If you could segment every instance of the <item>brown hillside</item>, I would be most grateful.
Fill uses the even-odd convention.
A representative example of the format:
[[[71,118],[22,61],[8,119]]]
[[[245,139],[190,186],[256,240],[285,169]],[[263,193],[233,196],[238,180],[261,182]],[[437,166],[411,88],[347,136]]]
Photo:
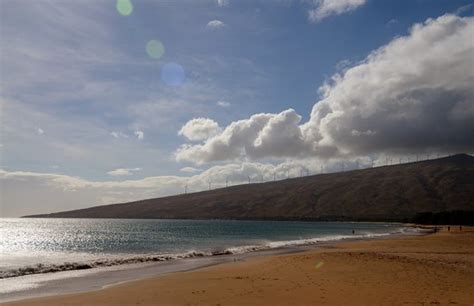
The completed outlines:
[[[474,157],[464,154],[460,154],[449,157],[412,163],[336,173],[317,175],[280,181],[236,186],[197,193],[152,199],[120,204],[107,205],[78,210],[43,215],[29,216],[34,217],[110,218],[171,218],[194,219],[288,219],[342,220],[406,220],[421,212],[435,212],[459,210],[474,211]]]

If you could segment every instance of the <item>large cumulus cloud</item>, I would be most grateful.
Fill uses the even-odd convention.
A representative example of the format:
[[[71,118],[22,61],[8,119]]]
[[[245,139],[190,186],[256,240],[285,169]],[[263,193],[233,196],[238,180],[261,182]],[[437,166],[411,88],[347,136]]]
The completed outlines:
[[[300,124],[301,117],[292,109],[276,114],[256,114],[247,119],[233,122],[220,133],[199,144],[185,144],[176,151],[177,160],[198,163],[242,158],[297,157],[314,156],[324,158],[339,156],[355,156],[373,153],[421,152],[432,149],[449,152],[474,150],[474,41],[474,18],[445,15],[413,26],[407,36],[396,38],[386,45],[370,53],[366,59],[341,74],[336,74],[320,88],[322,99],[315,104],[308,122]]]

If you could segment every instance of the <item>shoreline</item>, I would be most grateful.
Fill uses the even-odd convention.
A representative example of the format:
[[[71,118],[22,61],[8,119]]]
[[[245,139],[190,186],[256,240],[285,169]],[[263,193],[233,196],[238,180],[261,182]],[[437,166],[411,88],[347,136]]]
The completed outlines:
[[[346,241],[296,253],[253,257],[245,260],[215,265],[191,271],[175,273],[115,285],[93,291],[9,302],[1,305],[31,306],[46,305],[52,306],[67,305],[251,305],[445,305],[472,305],[474,301],[474,227],[464,227],[461,233],[455,227],[450,233],[444,229],[431,235],[392,237],[381,239]]]
[[[171,260],[227,255],[235,255],[239,254],[305,246],[308,245],[320,245],[327,242],[331,243],[339,241],[365,239],[371,239],[402,234],[412,234],[409,229],[413,229],[415,235],[430,230],[425,228],[411,224],[392,222],[340,222],[344,224],[382,224],[394,227],[398,227],[395,231],[377,232],[377,229],[373,232],[369,229],[355,229],[356,235],[352,229],[352,236],[349,228],[347,233],[329,233],[325,235],[308,236],[308,235],[286,240],[267,240],[263,238],[259,241],[246,244],[238,244],[219,247],[213,249],[207,248],[193,248],[183,249],[175,252],[124,253],[114,253],[98,255],[91,254],[90,259],[84,258],[70,260],[71,257],[63,258],[59,258],[58,261],[35,262],[27,263],[23,265],[14,265],[10,268],[3,267],[0,271],[0,281],[11,278],[44,274],[83,270],[93,270],[111,267],[116,267],[157,262],[164,262]],[[87,253],[78,255],[83,256]],[[338,223],[338,221],[329,223]]]
[[[130,282],[180,272],[190,271],[206,267],[234,261],[240,261],[255,257],[288,254],[317,249],[330,245],[332,246],[349,241],[358,241],[380,239],[409,235],[421,235],[426,233],[430,230],[420,228],[415,225],[399,224],[401,228],[397,231],[384,233],[365,233],[353,235],[338,235],[282,241],[275,241],[260,245],[246,245],[226,248],[221,251],[207,252],[190,251],[181,256],[167,256],[172,254],[151,254],[120,259],[112,259],[112,264],[107,264],[107,258],[98,260],[106,263],[97,267],[93,267],[93,263],[83,262],[76,262],[66,263],[67,267],[72,265],[72,269],[60,270],[58,266],[53,266],[54,272],[41,272],[28,274],[12,277],[0,278],[0,304],[13,301],[59,295],[80,293],[98,290],[118,284]],[[49,271],[49,266],[39,266],[44,271]],[[84,269],[73,269],[83,266],[89,267]],[[413,230],[409,228],[419,228]]]
[[[169,262],[161,263],[158,270],[158,265],[143,265],[137,269],[127,269],[120,271],[123,273],[131,273],[135,276],[125,280],[109,281],[104,283],[100,286],[90,287],[85,290],[76,291],[60,290],[60,292],[50,292],[41,296],[37,296],[25,295],[24,297],[12,299],[8,301],[5,300],[0,303],[2,305],[22,305],[23,301],[28,305],[29,301],[54,298],[58,298],[79,295],[86,295],[120,287],[125,286],[133,286],[136,282],[152,281],[157,279],[176,276],[217,267],[232,265],[236,263],[245,263],[264,258],[273,258],[283,256],[290,256],[293,254],[303,254],[317,252],[325,252],[340,248],[346,245],[357,244],[378,241],[387,241],[399,239],[410,239],[410,237],[432,236],[428,234],[417,234],[413,235],[399,234],[393,234],[387,236],[371,238],[356,238],[325,242],[309,245],[256,251],[248,253],[222,256],[213,256],[205,258],[174,260]],[[93,279],[98,277],[92,272],[89,279]],[[183,262],[190,264],[183,267]],[[64,288],[62,281],[60,286]]]

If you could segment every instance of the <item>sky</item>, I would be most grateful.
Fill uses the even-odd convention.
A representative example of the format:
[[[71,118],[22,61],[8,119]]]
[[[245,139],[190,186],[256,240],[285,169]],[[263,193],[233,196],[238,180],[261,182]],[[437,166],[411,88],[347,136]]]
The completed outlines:
[[[0,217],[11,217],[73,209],[182,193],[185,188],[192,192],[238,184],[367,167],[474,151],[474,5],[471,1],[443,0],[210,0],[190,1],[126,0],[72,1],[50,0],[0,0]]]

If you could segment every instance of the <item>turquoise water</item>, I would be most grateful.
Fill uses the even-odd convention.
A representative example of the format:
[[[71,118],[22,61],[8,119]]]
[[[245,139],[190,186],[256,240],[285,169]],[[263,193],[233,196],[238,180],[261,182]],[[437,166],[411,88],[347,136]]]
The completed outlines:
[[[241,253],[272,248],[320,243],[324,241],[332,241],[344,239],[377,237],[402,232],[408,229],[399,224],[375,223],[317,222],[205,220],[143,220],[121,219],[15,219],[0,219],[0,277],[12,277],[20,275],[89,268],[139,262],[168,260],[179,258]]]

